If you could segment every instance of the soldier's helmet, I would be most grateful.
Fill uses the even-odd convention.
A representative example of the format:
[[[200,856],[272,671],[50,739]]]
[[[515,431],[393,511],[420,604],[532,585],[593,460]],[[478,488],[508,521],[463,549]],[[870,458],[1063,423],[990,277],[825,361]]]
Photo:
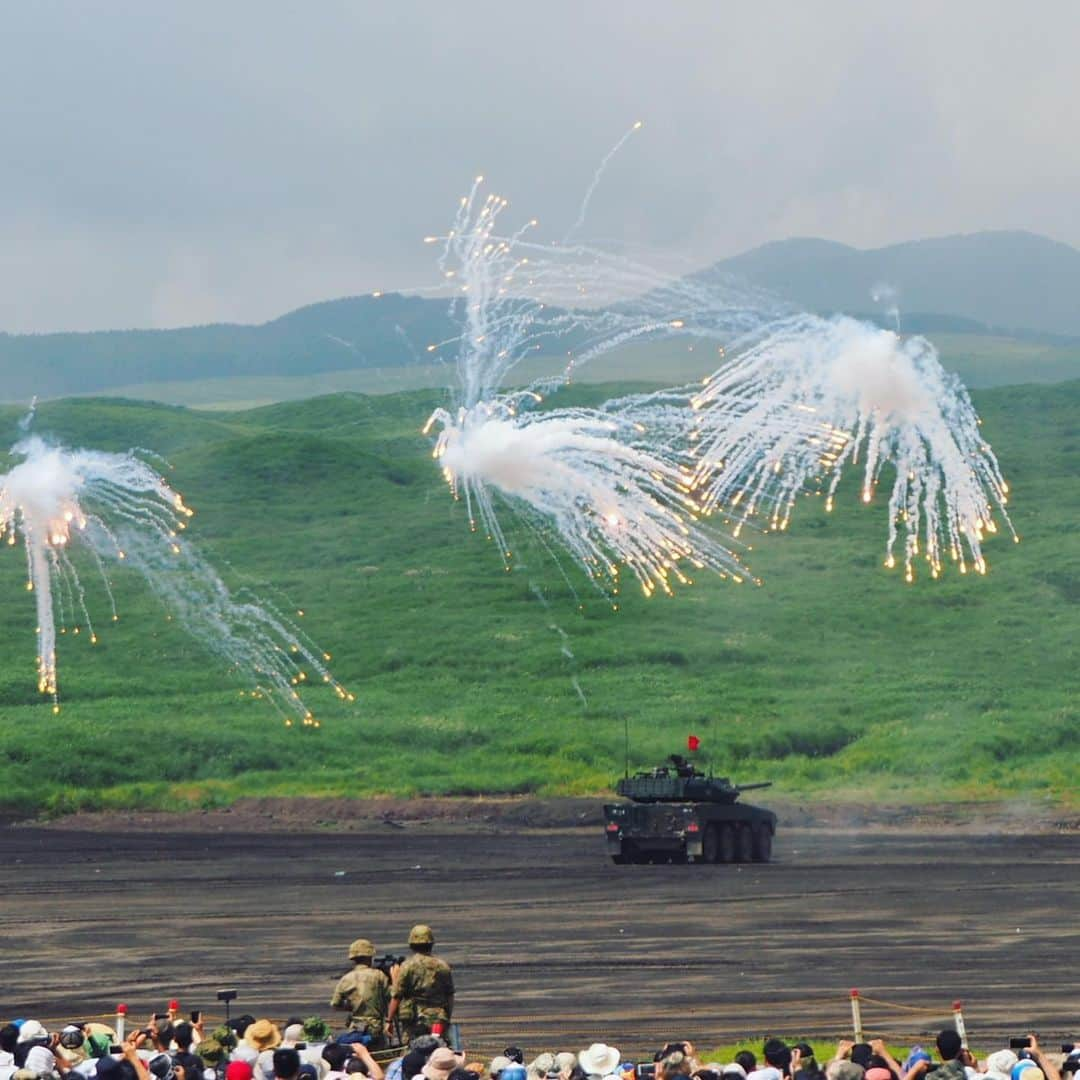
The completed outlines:
[[[374,957],[375,949],[371,941],[367,939],[356,939],[350,945],[348,954],[349,959],[353,959],[367,957],[369,958]]]
[[[428,925],[418,924],[412,928],[409,934],[408,941],[408,945],[433,945],[435,940],[432,929]]]

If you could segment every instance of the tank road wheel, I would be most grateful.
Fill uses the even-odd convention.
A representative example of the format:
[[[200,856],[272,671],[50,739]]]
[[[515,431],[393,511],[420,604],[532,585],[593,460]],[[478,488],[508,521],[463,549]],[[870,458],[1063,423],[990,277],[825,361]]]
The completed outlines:
[[[736,831],[736,862],[749,862],[753,860],[755,847],[753,834],[749,824],[738,825]]]
[[[764,863],[770,862],[771,858],[773,836],[772,829],[766,824],[761,824],[754,834],[754,861]]]
[[[719,861],[720,847],[719,833],[715,825],[709,823],[705,829],[702,842],[702,861],[708,864],[714,864]]]
[[[729,824],[725,824],[720,827],[719,840],[719,858],[722,863],[729,863],[735,860],[735,837],[733,827]]]

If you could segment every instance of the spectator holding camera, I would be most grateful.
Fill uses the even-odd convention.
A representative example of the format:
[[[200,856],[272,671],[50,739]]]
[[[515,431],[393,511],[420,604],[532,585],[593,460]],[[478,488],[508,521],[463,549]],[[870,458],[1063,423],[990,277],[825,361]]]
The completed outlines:
[[[1028,1037],[1028,1046],[1018,1051],[1018,1063],[1013,1069],[1011,1074],[1012,1080],[1039,1080],[1039,1070],[1047,1080],[1061,1080],[1061,1074],[1055,1063],[1049,1059],[1041,1049],[1036,1035],[1032,1032]]]

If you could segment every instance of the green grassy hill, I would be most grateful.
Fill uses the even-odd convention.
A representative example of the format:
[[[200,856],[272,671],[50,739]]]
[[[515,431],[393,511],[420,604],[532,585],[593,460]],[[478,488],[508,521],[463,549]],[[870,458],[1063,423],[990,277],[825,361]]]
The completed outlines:
[[[540,544],[520,543],[521,565],[508,575],[491,545],[467,530],[464,512],[440,484],[419,429],[437,396],[428,390],[376,397],[343,394],[231,414],[115,400],[69,400],[42,406],[37,427],[71,443],[110,449],[144,446],[169,456],[171,480],[198,511],[189,534],[234,583],[253,583],[276,602],[303,608],[309,634],[334,655],[333,669],[358,697],[348,706],[316,686],[308,699],[323,723],[318,730],[286,728],[266,703],[245,698],[222,664],[193,643],[131,576],[113,572],[122,621],[101,627],[99,646],[69,634],[59,643],[62,713],[56,718],[34,688],[34,619],[21,552],[5,548],[0,563],[0,800],[10,810],[79,806],[212,804],[243,795],[601,791],[622,768],[623,722],[629,719],[635,760],[642,765],[681,746],[690,731],[700,736],[716,767],[745,779],[774,778],[780,795],[884,801],[1053,797],[1075,802],[1080,681],[1075,658],[1080,630],[1080,546],[1073,529],[1080,503],[1080,383],[985,390],[976,399],[1014,491],[1014,519],[1024,543],[997,538],[988,547],[991,575],[905,582],[882,568],[885,500],[864,508],[850,486],[831,516],[808,498],[786,536],[756,538],[750,559],[764,586],[734,586],[706,577],[671,599],[627,595],[617,614],[564,563],[577,596]],[[13,441],[17,411],[0,411],[0,437]],[[103,611],[101,588],[85,567],[91,610]],[[582,386],[563,394],[567,403],[611,392]]]

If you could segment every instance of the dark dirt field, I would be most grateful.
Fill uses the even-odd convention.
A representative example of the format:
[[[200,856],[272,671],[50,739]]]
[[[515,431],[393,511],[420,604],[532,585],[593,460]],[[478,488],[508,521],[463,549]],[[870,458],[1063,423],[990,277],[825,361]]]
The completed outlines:
[[[708,1046],[766,1032],[831,1036],[850,1029],[849,988],[890,1005],[864,1004],[866,1031],[901,1040],[941,1028],[956,997],[964,1001],[970,1037],[976,1047],[1035,1028],[1050,1046],[1080,1031],[1076,962],[1080,948],[1080,835],[1040,823],[1038,833],[943,826],[841,828],[834,824],[781,828],[772,865],[614,867],[606,858],[594,808],[584,803],[568,813],[589,826],[530,828],[499,813],[416,820],[392,808],[347,824],[250,810],[173,818],[122,816],[0,829],[0,908],[5,954],[1,1015],[31,1016],[56,1022],[110,1012],[123,1000],[139,1018],[178,995],[185,1010],[200,1007],[219,1015],[214,990],[236,986],[238,1011],[274,1016],[329,1014],[327,1000],[351,939],[362,935],[398,952],[413,922],[430,922],[459,983],[457,1014],[468,1046],[480,1055],[516,1041],[530,1053],[608,1040],[628,1053],[650,1051],[674,1035]]]

